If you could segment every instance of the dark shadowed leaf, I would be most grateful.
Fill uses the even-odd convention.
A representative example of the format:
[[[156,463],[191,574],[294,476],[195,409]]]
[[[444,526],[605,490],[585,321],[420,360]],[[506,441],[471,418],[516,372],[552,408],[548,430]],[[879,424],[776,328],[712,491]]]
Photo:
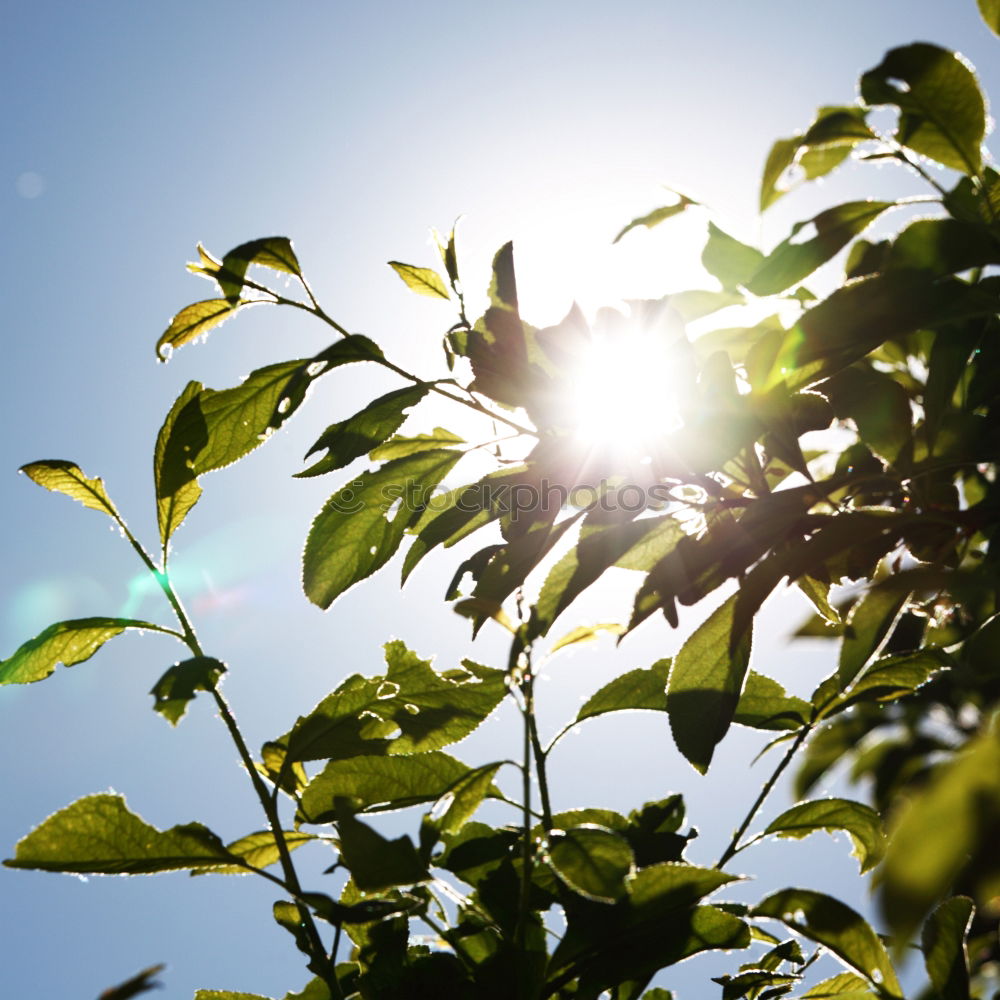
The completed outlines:
[[[344,421],[333,424],[326,429],[307,454],[306,458],[324,449],[328,453],[309,468],[297,474],[299,478],[320,475],[343,467],[385,442],[406,420],[409,408],[420,402],[428,391],[427,385],[413,385],[391,392],[373,401],[362,410]],[[423,448],[404,450],[389,458],[406,457],[441,446],[430,445]]]
[[[203,656],[197,656],[173,665],[162,675],[150,692],[154,698],[154,710],[165,717],[172,725],[176,725],[185,713],[189,702],[195,698],[197,690],[206,691],[213,689],[226,669],[224,664],[214,658]]]
[[[126,981],[101,993],[98,1000],[128,1000],[150,990],[158,988],[161,984],[153,978],[165,969],[165,965],[160,964],[149,967]]]
[[[172,631],[151,623],[130,619],[94,617],[66,621],[54,624],[24,644],[8,659],[0,662],[0,684],[31,683],[48,677],[60,663],[68,667],[86,661],[106,642],[128,629],[149,630],[175,635]]]
[[[981,224],[949,218],[919,219],[904,229],[889,247],[886,266],[892,268],[906,268],[921,269],[935,275],[942,275],[962,272],[975,267],[983,267],[1000,262],[1000,244],[989,228]]]
[[[679,750],[699,772],[706,773],[716,746],[725,735],[733,719],[749,662],[751,647],[751,633],[748,629],[737,647],[730,652],[730,639],[736,595],[732,595],[686,641],[675,658],[669,677],[667,691],[667,706],[672,734]]]
[[[892,104],[898,106],[901,113],[895,137],[902,145],[955,169],[972,175],[982,169],[981,145],[985,134],[985,105],[975,75],[966,62],[953,52],[928,43],[915,43],[888,51],[880,65],[862,75],[860,82],[861,98],[870,105]]]
[[[215,277],[225,298],[233,304],[237,301],[242,291],[247,270],[253,264],[302,278],[300,266],[289,239],[285,237],[277,236],[256,239],[242,244],[228,252],[223,259],[219,270]]]
[[[430,876],[410,838],[405,835],[393,840],[387,839],[370,826],[356,819],[342,804],[338,821],[342,856],[358,888],[366,892],[427,881]]]
[[[408,287],[418,293],[430,297],[448,299],[450,296],[446,285],[439,275],[430,268],[423,268],[390,260],[389,264]]]
[[[303,583],[306,594],[314,603],[325,609],[350,586],[370,575],[387,562],[399,547],[407,527],[416,521],[429,501],[433,490],[462,456],[453,450],[440,449],[400,458],[365,473],[332,496],[314,520],[306,544],[303,560]]]
[[[627,710],[644,710],[667,711],[666,685],[672,661],[668,658],[657,661],[648,669],[639,668],[620,675],[603,687],[586,701],[577,714],[577,721],[614,711]]]
[[[839,682],[845,686],[855,679],[868,661],[875,653],[889,632],[909,597],[909,592],[891,588],[874,588],[854,605],[846,622],[844,638],[842,642],[837,675]]]
[[[89,479],[75,463],[62,460],[45,460],[27,464],[19,470],[28,476],[32,481],[50,491],[62,493],[79,502],[85,507],[103,512],[117,521],[119,516],[100,478]]]
[[[921,941],[925,965],[931,982],[942,1000],[970,1000],[969,963],[966,939],[975,911],[973,900],[963,896],[957,896],[945,901],[933,911],[924,926]]]
[[[200,868],[215,863],[229,864],[232,860],[219,838],[200,823],[191,823],[159,831],[128,810],[121,795],[99,794],[82,798],[52,815],[18,843],[14,859],[3,861],[7,867],[87,874],[144,874],[189,868]]]
[[[633,870],[635,861],[632,849],[624,837],[608,829],[593,824],[553,832],[549,839],[548,861],[559,877],[573,890],[586,898],[599,902],[612,903],[624,897],[626,893],[625,879]]]
[[[231,303],[226,298],[200,301],[185,307],[173,317],[168,327],[158,340],[156,346],[156,352],[158,360],[166,360],[170,355],[171,351],[187,344],[201,336],[231,317],[239,308],[251,304],[245,301]]]
[[[159,431],[154,451],[154,482],[156,493],[157,517],[162,549],[166,551],[169,539],[201,496],[202,488],[190,472],[183,450],[176,447],[174,433],[178,418],[183,414],[201,392],[203,388],[202,383],[191,381],[175,401]]]
[[[782,813],[771,822],[765,830],[764,834],[776,834],[781,837],[800,839],[818,830],[833,831],[842,830],[848,833],[854,848],[852,854],[858,859],[862,874],[877,865],[884,854],[885,838],[880,817],[873,809],[860,803],[840,798],[831,798],[800,803]]]
[[[897,977],[885,948],[878,936],[866,921],[852,909],[839,901],[821,893],[803,889],[787,889],[767,897],[753,911],[753,915],[771,917],[781,921],[791,929],[824,946],[856,972],[882,988],[890,997],[903,997]]]

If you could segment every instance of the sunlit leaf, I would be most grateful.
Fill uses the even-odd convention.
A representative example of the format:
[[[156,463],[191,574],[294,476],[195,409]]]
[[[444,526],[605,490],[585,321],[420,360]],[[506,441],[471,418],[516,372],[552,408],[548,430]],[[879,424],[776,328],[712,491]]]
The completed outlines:
[[[639,227],[652,228],[672,217],[682,213],[687,207],[699,204],[683,195],[679,195],[679,200],[674,204],[657,208],[646,214],[635,218],[622,229],[614,238],[613,243],[617,243],[625,235],[632,230]]]
[[[25,474],[34,482],[50,491],[62,493],[79,502],[85,507],[103,512],[117,521],[120,517],[100,478],[89,479],[75,463],[62,460],[46,460],[29,463],[19,470]]]
[[[253,264],[302,278],[300,266],[289,239],[285,237],[277,236],[256,239],[242,244],[228,252],[222,260],[220,270],[215,276],[225,298],[233,304],[237,301],[243,289],[247,269]]]
[[[625,630],[624,626],[614,623],[602,623],[598,624],[579,626],[571,630],[554,643],[549,651],[550,655],[555,652],[568,646],[597,639],[603,632],[621,636]]]
[[[586,898],[605,903],[612,903],[626,895],[625,877],[634,869],[634,855],[626,839],[619,834],[600,826],[588,825],[553,832],[549,839],[547,861],[562,880],[573,890]]]
[[[201,392],[203,388],[202,383],[191,381],[175,401],[159,431],[154,451],[154,483],[156,492],[157,518],[162,548],[166,550],[168,541],[200,498],[203,489],[191,474],[183,449],[176,448],[174,432],[178,419],[187,409]]]
[[[870,986],[867,980],[853,973],[843,973],[819,982],[802,995],[803,1000],[826,1000],[826,998],[840,998],[840,1000],[875,1000],[879,995]]]
[[[895,997],[903,996],[897,977],[885,948],[878,936],[861,916],[849,907],[837,900],[821,893],[803,889],[788,889],[769,896],[753,909],[753,915],[771,917],[781,921],[791,929],[824,946],[856,972],[879,986],[889,995]]]
[[[274,834],[270,829],[249,834],[227,845],[226,849],[229,854],[242,860],[253,867],[262,869],[278,862],[282,856]],[[287,849],[292,851],[317,839],[315,835],[296,830],[284,830],[282,836]],[[192,870],[192,875],[214,874],[235,875],[244,875],[248,873],[248,869],[242,865],[234,864],[227,866],[214,866],[209,868]]]
[[[764,260],[764,255],[758,250],[740,242],[709,222],[709,236],[703,251],[701,261],[706,270],[719,280],[725,290],[733,290],[748,283],[753,276],[760,268]]]
[[[60,663],[67,667],[86,661],[106,642],[128,629],[147,630],[172,633],[160,626],[139,620],[114,618],[92,617],[61,622],[51,625],[36,637],[26,642],[9,658],[0,662],[0,685],[31,683],[48,677]]]
[[[753,728],[769,730],[794,730],[805,724],[811,713],[809,703],[795,696],[789,696],[780,683],[751,669],[747,674],[745,684],[734,713],[733,722]]]
[[[885,845],[885,837],[879,815],[871,808],[860,803],[840,798],[830,798],[800,803],[780,814],[765,829],[765,834],[776,834],[781,837],[800,839],[818,830],[834,831],[842,830],[847,832],[853,844],[852,854],[858,859],[862,874],[877,865],[883,856]]]
[[[158,340],[156,346],[156,352],[158,360],[166,360],[172,351],[189,343],[230,318],[238,309],[251,303],[242,300],[234,303],[224,298],[200,301],[185,307],[173,317],[168,327]]]
[[[772,146],[767,157],[762,177],[759,204],[760,210],[763,211],[787,192],[788,186],[782,183],[794,161],[800,145],[799,136],[777,140]]]
[[[203,825],[191,823],[159,831],[128,810],[121,795],[99,794],[82,798],[49,817],[17,844],[14,860],[3,861],[7,867],[89,874],[146,874],[180,869],[204,867],[212,863],[228,864],[232,861],[220,839]]]
[[[369,454],[370,458],[377,461],[388,461],[416,454],[420,452],[448,447],[465,443],[461,437],[446,429],[437,426],[432,433],[415,435],[411,437],[393,436],[376,447]]]
[[[439,449],[398,459],[365,473],[333,495],[314,520],[307,540],[303,561],[303,583],[306,594],[314,603],[325,609],[350,586],[370,575],[387,562],[399,547],[407,527],[417,519],[430,499],[434,489],[462,456],[453,450]]]
[[[214,689],[225,670],[225,665],[216,659],[204,656],[196,656],[173,665],[162,675],[150,692],[154,698],[154,710],[165,717],[172,725],[176,725],[187,710],[188,703],[194,699],[197,691],[208,691]]]
[[[430,820],[440,834],[449,835],[458,833],[479,807],[483,799],[497,792],[492,780],[503,762],[486,764],[471,770],[454,782],[437,801],[431,811]]]
[[[846,685],[856,678],[864,666],[875,653],[889,632],[909,597],[909,592],[891,588],[876,588],[870,590],[853,607],[846,621],[837,674],[840,684]]]
[[[672,661],[668,658],[659,660],[647,669],[640,668],[629,671],[615,678],[590,697],[580,709],[576,717],[579,721],[609,712],[623,710],[644,710],[667,711],[666,685]]]
[[[995,34],[1000,35],[1000,0],[977,0],[980,13],[983,19],[987,25]]]
[[[297,475],[301,478],[321,475],[343,467],[385,442],[406,420],[410,408],[420,402],[429,390],[427,385],[413,385],[383,395],[346,420],[329,426],[311,448],[306,457],[326,449],[326,454],[316,463]],[[433,450],[434,445],[426,448],[403,450],[401,454],[389,457],[409,457],[421,451]]]
[[[667,685],[667,707],[672,734],[679,750],[699,772],[706,773],[717,744],[725,735],[733,719],[750,658],[751,634],[748,630],[736,649],[730,651],[730,639],[736,595],[718,608],[684,643],[674,660]]]
[[[975,75],[966,62],[953,52],[928,43],[916,43],[888,51],[880,65],[862,75],[860,83],[861,98],[870,105],[892,104],[899,107],[901,113],[895,137],[902,145],[955,169],[970,174],[978,173],[982,167],[981,145],[985,134],[985,105]]]
[[[414,266],[390,260],[389,264],[409,288],[424,296],[447,299],[450,297],[447,287],[439,275],[431,269]]]

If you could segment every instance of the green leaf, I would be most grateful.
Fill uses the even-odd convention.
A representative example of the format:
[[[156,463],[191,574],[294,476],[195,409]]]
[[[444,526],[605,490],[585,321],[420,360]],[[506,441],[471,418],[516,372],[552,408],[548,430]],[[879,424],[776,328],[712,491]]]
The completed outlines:
[[[447,287],[441,277],[431,269],[414,266],[390,260],[389,264],[408,287],[418,293],[429,297],[449,299],[450,297]]]
[[[549,837],[548,862],[562,881],[578,894],[596,902],[613,903],[626,895],[625,879],[634,870],[635,860],[633,852],[624,836],[605,828],[591,824],[553,832]]]
[[[732,595],[685,642],[674,660],[667,687],[667,709],[675,742],[682,754],[701,773],[706,773],[716,746],[725,735],[733,719],[749,662],[751,647],[751,630],[747,630],[736,649],[729,651],[736,595]]]
[[[963,896],[956,896],[945,901],[933,911],[923,928],[922,947],[925,965],[930,979],[941,1000],[970,1000],[969,963],[966,939],[976,909],[972,900]]]
[[[770,295],[779,293],[799,283],[824,263],[828,261],[888,208],[894,207],[895,202],[873,201],[858,201],[840,205],[822,212],[809,221],[796,224],[792,229],[791,236],[779,245],[767,256],[745,284],[750,292],[757,295]],[[815,226],[816,236],[801,242],[796,237],[809,225]]]
[[[420,453],[426,451],[449,447],[466,443],[461,437],[446,429],[437,426],[432,433],[415,435],[411,437],[393,436],[376,447],[369,453],[369,457],[376,461],[388,461]]]
[[[303,274],[289,238],[277,236],[257,239],[244,243],[228,252],[222,260],[220,270],[215,277],[225,298],[232,303],[236,303],[243,289],[246,273],[250,265],[264,266],[277,271],[290,274],[301,279]]]
[[[36,637],[26,642],[9,658],[0,662],[0,685],[31,683],[48,677],[60,663],[67,667],[86,661],[106,642],[128,629],[149,630],[174,634],[163,627],[139,620],[96,617],[59,622],[50,626]]]
[[[200,498],[202,490],[196,479],[192,477],[182,449],[176,448],[174,433],[178,418],[183,414],[204,388],[200,382],[190,381],[176,400],[159,431],[154,451],[154,482],[156,493],[157,519],[162,549],[166,552],[168,541]]]
[[[902,145],[966,174],[976,174],[982,170],[981,147],[985,132],[985,104],[974,73],[958,55],[932,44],[916,43],[888,51],[880,65],[862,75],[860,82],[861,98],[870,105],[892,104],[899,107],[901,113],[895,137]]]
[[[842,686],[854,680],[885,639],[909,598],[909,592],[893,588],[882,588],[876,587],[868,591],[853,607],[846,621],[844,638],[842,642],[837,677]]]
[[[397,886],[415,884],[431,878],[408,835],[392,840],[385,838],[370,826],[358,820],[342,805],[338,822],[342,857],[357,887],[365,892],[377,891]]]
[[[629,671],[615,678],[587,700],[577,713],[576,722],[613,711],[628,710],[644,710],[667,711],[666,685],[672,661],[667,658],[658,661],[647,669],[640,668]]]
[[[385,442],[406,420],[410,408],[420,402],[430,389],[427,385],[413,385],[383,395],[346,420],[330,425],[307,453],[307,457],[325,449],[328,453],[309,468],[297,474],[298,478],[317,476],[343,467]],[[435,449],[431,447],[404,450],[400,458]]]
[[[128,810],[121,795],[99,794],[84,797],[50,816],[17,844],[14,860],[3,861],[6,867],[86,874],[147,874],[187,868],[200,868],[213,863],[231,864],[232,859],[217,836],[201,824],[191,823],[159,831]]]
[[[759,207],[762,212],[787,192],[788,185],[780,186],[785,178],[789,169],[793,164],[800,145],[799,136],[778,140],[772,145],[765,163],[761,184]]]
[[[278,862],[282,856],[273,833],[268,829],[249,834],[227,845],[226,849],[229,854],[242,860],[256,868],[262,869]],[[289,852],[317,839],[315,835],[295,830],[285,830],[282,835]],[[244,875],[248,873],[248,868],[234,864],[227,866],[215,866],[203,869],[193,869],[191,874],[195,876],[207,874]]]
[[[154,710],[165,717],[172,725],[176,725],[185,713],[189,702],[194,699],[198,690],[205,691],[213,690],[226,669],[225,665],[217,659],[204,656],[197,656],[173,665],[162,675],[150,692],[154,698]]]
[[[355,675],[344,682],[307,716],[298,720],[290,733],[280,740],[293,761],[346,758],[363,755],[419,753],[439,749],[464,738],[492,713],[506,693],[505,672],[464,660],[462,669],[439,673],[400,642],[395,640],[385,645],[388,672],[382,677],[366,678]]]
[[[837,418],[854,420],[860,438],[870,450],[891,465],[906,467],[912,456],[912,414],[909,396],[904,388],[888,374],[859,366],[843,369],[824,384],[824,392],[829,398]]]
[[[752,911],[754,916],[778,919],[791,929],[822,945],[867,980],[878,985],[892,997],[903,997],[897,977],[884,946],[878,936],[861,916],[845,904],[821,893],[803,889],[788,889],[769,896]]]
[[[679,200],[674,204],[657,208],[646,214],[635,218],[622,229],[614,238],[613,243],[617,243],[629,232],[638,227],[653,228],[668,219],[683,212],[685,208],[699,204],[683,195],[679,195]]]
[[[620,636],[624,633],[625,627],[616,623],[602,623],[591,625],[579,626],[571,630],[554,643],[549,651],[549,655],[568,646],[597,639],[601,633],[609,633]]]
[[[709,236],[702,254],[702,264],[708,272],[718,279],[725,290],[732,291],[748,283],[764,262],[764,255],[758,250],[748,246],[733,238],[710,222],[709,227]]]
[[[103,512],[116,521],[120,520],[117,510],[107,493],[101,478],[89,479],[75,463],[62,460],[45,460],[27,464],[19,470],[28,476],[32,481],[50,491],[62,493],[79,502],[85,507]]]
[[[454,782],[436,802],[430,813],[430,820],[439,833],[445,835],[453,835],[458,833],[474,814],[485,797],[499,792],[491,781],[504,762],[486,764],[471,770]]]
[[[835,997],[845,1000],[872,1000],[880,995],[872,991],[867,980],[852,973],[842,973],[817,984],[802,995],[803,1000],[817,1000]]]
[[[1000,0],[977,0],[980,13],[984,21],[987,25],[995,34],[1000,35]]]
[[[347,798],[354,813],[375,809],[398,809],[437,799],[457,781],[470,771],[467,765],[444,753],[434,751],[403,756],[356,756],[346,759],[329,761],[323,770],[310,781],[302,794],[300,810],[303,821],[311,823],[327,822],[335,818],[335,798]]]
[[[883,856],[885,847],[885,837],[879,815],[868,806],[846,799],[831,798],[800,803],[782,813],[769,824],[763,833],[788,838],[801,839],[818,830],[834,831],[843,830],[848,833],[854,848],[851,854],[858,859],[862,874],[877,865]]]
[[[935,903],[946,894],[958,875],[982,849],[992,850],[1000,820],[1000,736],[988,728],[971,740],[962,750],[933,771],[929,783],[913,796],[900,813],[890,835],[885,861],[879,874],[880,908],[894,931],[907,938]]]
[[[272,1000],[272,998],[257,994],[251,994],[243,992],[237,992],[225,990],[209,990],[201,989],[196,991],[194,996],[194,1000]]]
[[[398,459],[365,473],[333,495],[314,520],[306,544],[303,562],[303,585],[309,599],[324,609],[352,585],[370,575],[387,562],[399,547],[407,527],[415,521],[431,498],[431,493],[462,456],[453,450],[439,449]]]
[[[990,229],[977,222],[973,223],[950,218],[918,219],[904,229],[889,246],[886,267],[920,269],[938,276],[961,272],[977,267],[984,267],[1000,262],[1000,245]]]
[[[165,965],[159,964],[147,968],[128,980],[116,986],[102,992],[98,1000],[128,1000],[142,993],[158,988],[162,984],[152,978],[165,969]]]
[[[224,298],[199,301],[187,306],[178,312],[172,319],[168,327],[158,340],[156,346],[157,360],[167,360],[173,350],[183,346],[198,338],[231,317],[239,308],[254,304],[246,301],[231,302]]]
[[[751,669],[747,674],[746,681],[735,710],[732,722],[748,727],[767,730],[795,730],[805,724],[811,713],[809,703],[795,696],[790,696],[778,682]]]
[[[737,292],[727,291],[717,291],[694,289],[671,294],[666,298],[670,308],[677,312],[683,322],[688,323],[733,305],[744,304],[744,296]]]

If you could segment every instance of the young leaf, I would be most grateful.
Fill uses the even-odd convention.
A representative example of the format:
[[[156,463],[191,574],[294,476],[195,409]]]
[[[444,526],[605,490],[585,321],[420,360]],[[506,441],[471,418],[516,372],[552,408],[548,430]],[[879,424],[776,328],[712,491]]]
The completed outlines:
[[[342,857],[357,887],[365,892],[382,890],[396,886],[410,885],[428,880],[430,876],[409,837],[404,835],[394,840],[388,840],[371,827],[355,818],[342,803],[339,813],[338,825]]]
[[[496,708],[506,693],[505,672],[464,660],[462,669],[439,673],[398,640],[385,644],[388,671],[383,677],[365,678],[355,675],[342,684],[307,716],[298,720],[290,733],[280,740],[292,761],[347,758],[360,755],[405,754],[435,750],[468,736]]]
[[[597,639],[602,632],[609,633],[620,636],[624,633],[625,627],[616,623],[602,623],[592,625],[578,626],[560,638],[549,650],[549,655],[568,646]]]
[[[751,647],[751,630],[747,630],[737,647],[731,651],[730,643],[736,595],[732,595],[686,640],[674,660],[667,687],[667,708],[672,733],[678,749],[701,774],[707,771],[716,745],[721,741],[732,722],[749,662]]]
[[[666,685],[672,662],[668,657],[655,662],[649,669],[638,668],[616,677],[587,700],[577,713],[576,722],[613,711],[628,710],[644,710],[667,711]]]
[[[73,462],[61,460],[45,460],[27,464],[19,470],[25,474],[34,482],[50,491],[62,493],[79,502],[85,507],[103,512],[118,522],[119,515],[100,478],[93,479],[87,478],[80,468]]]
[[[373,810],[405,808],[419,803],[436,800],[450,787],[469,772],[468,766],[445,753],[434,751],[403,756],[356,756],[346,759],[329,761],[323,770],[310,781],[302,794],[300,810],[303,822],[322,823],[335,819],[335,798],[347,798],[354,813]]]
[[[408,287],[418,293],[429,297],[449,299],[450,297],[447,287],[439,275],[431,269],[414,266],[390,260],[389,264]]]
[[[429,390],[427,385],[412,385],[389,393],[375,400],[358,413],[345,420],[328,427],[308,452],[306,458],[326,448],[327,454],[309,468],[297,474],[298,478],[317,476],[343,467],[385,442],[405,421],[410,408],[420,402]],[[408,457],[421,451],[433,450],[433,447],[406,451],[399,457]]]
[[[226,299],[232,303],[236,303],[243,289],[246,272],[249,266],[254,264],[292,275],[301,279],[302,275],[300,266],[289,239],[281,236],[255,239],[240,245],[227,253],[221,263],[221,269],[215,277]]]
[[[974,73],[958,55],[932,44],[915,43],[888,51],[880,65],[862,75],[860,82],[861,98],[870,105],[894,104],[902,111],[895,137],[902,145],[955,169],[971,175],[982,170],[981,147],[985,132],[985,104]]]
[[[270,829],[249,834],[227,845],[226,849],[229,854],[240,859],[256,868],[262,869],[278,862],[282,856],[274,835]],[[317,839],[315,835],[295,830],[287,830],[282,833],[287,850],[291,851]],[[206,874],[245,875],[248,871],[246,867],[236,864],[227,866],[215,866],[203,869],[193,869],[191,873],[194,876]]]
[[[314,520],[307,540],[303,561],[303,585],[309,600],[325,609],[350,586],[370,575],[387,562],[399,547],[407,527],[414,522],[429,501],[432,491],[462,456],[451,449],[439,449],[397,459],[364,474],[332,496]],[[398,510],[389,514],[398,502]]]
[[[642,216],[635,218],[629,223],[615,236],[613,243],[617,243],[629,232],[638,227],[653,228],[668,219],[683,212],[685,208],[699,204],[683,195],[679,195],[679,200],[674,204],[657,208]]]
[[[597,825],[587,825],[553,832],[550,838],[547,858],[550,865],[563,882],[586,899],[611,904],[624,897],[626,893],[625,879],[634,870],[635,858],[627,840],[619,834]]]
[[[225,670],[225,665],[218,660],[210,657],[197,656],[173,665],[163,674],[151,690],[154,700],[154,710],[165,717],[174,727],[186,711],[189,702],[194,699],[198,690],[207,691],[214,689]]]
[[[156,346],[157,360],[166,360],[172,351],[198,338],[231,317],[240,308],[254,303],[245,301],[231,302],[224,298],[199,301],[185,307],[173,317],[168,327],[158,340]]]
[[[52,815],[19,842],[13,859],[3,861],[6,867],[86,874],[147,874],[187,868],[201,868],[213,864],[232,864],[232,859],[217,836],[201,824],[193,823],[175,826],[165,831],[159,831],[128,810],[121,795],[99,794],[82,798]]]
[[[852,853],[858,860],[862,874],[877,865],[884,854],[885,836],[879,815],[868,806],[845,799],[832,798],[800,803],[782,813],[771,822],[763,833],[782,837],[800,839],[818,830],[834,831],[843,830],[847,832],[854,847]]]
[[[201,497],[202,489],[196,479],[192,477],[183,451],[170,444],[175,441],[174,432],[178,419],[203,389],[201,382],[191,381],[177,398],[159,431],[154,451],[154,482],[156,493],[157,519],[162,547],[165,553],[169,539]]]
[[[67,667],[86,661],[106,642],[128,629],[149,630],[175,635],[172,631],[151,623],[130,619],[93,617],[66,621],[54,624],[32,639],[26,642],[8,659],[0,662],[0,685],[31,683],[48,677],[60,662]]]
[[[845,904],[821,893],[803,889],[787,889],[767,897],[751,912],[758,917],[769,917],[782,921],[786,926],[825,947],[868,981],[876,984],[891,997],[903,997],[897,977],[884,946],[878,936],[861,916]]]
[[[975,911],[973,901],[967,897],[955,896],[939,905],[932,913],[924,925],[921,942],[925,965],[930,979],[941,1000],[970,1000],[969,963],[966,939]]]

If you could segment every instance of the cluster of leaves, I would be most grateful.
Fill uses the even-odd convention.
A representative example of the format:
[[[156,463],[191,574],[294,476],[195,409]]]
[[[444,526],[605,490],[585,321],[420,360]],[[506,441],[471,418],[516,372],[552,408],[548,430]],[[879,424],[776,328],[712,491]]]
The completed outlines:
[[[78,873],[256,873],[283,889],[273,917],[293,937],[314,979],[289,999],[449,997],[669,998],[653,976],[699,951],[749,949],[735,972],[719,978],[723,999],[904,996],[883,937],[845,903],[813,890],[789,887],[750,905],[708,900],[734,880],[725,865],[760,839],[846,830],[863,872],[873,871],[891,940],[902,948],[919,927],[931,996],[959,1000],[979,991],[996,956],[999,865],[991,849],[1000,826],[996,566],[1000,339],[1000,174],[984,163],[985,103],[972,70],[955,54],[924,42],[893,50],[861,79],[858,105],[823,108],[805,132],[775,143],[763,172],[761,209],[781,198],[794,180],[825,176],[849,158],[894,163],[927,181],[925,198],[842,203],[801,224],[767,254],[710,225],[702,262],[720,287],[684,291],[588,322],[576,308],[558,325],[538,330],[521,318],[511,245],[497,252],[485,314],[468,321],[453,232],[439,242],[444,271],[392,262],[411,290],[456,305],[459,318],[443,337],[447,374],[428,381],[401,369],[370,338],[346,332],[319,304],[286,237],[256,239],[217,259],[201,248],[193,271],[215,283],[219,296],[181,309],[156,345],[162,358],[252,304],[304,309],[338,334],[325,351],[258,369],[230,390],[189,383],[165,418],[154,452],[159,558],[135,538],[102,485],[69,461],[37,461],[22,470],[37,483],[111,517],[162,588],[177,626],[114,617],[58,622],[0,663],[0,684],[32,682],[87,659],[125,629],[156,630],[184,644],[186,654],[153,685],[154,709],[175,726],[199,691],[211,696],[244,762],[266,825],[229,843],[199,823],[155,830],[112,794],[88,796],[54,814],[21,841],[9,866]],[[367,455],[374,464],[330,496],[309,529],[302,566],[305,592],[322,609],[386,564],[408,540],[402,580],[431,552],[475,535],[485,543],[458,566],[445,598],[478,629],[492,619],[511,633],[507,664],[438,670],[398,641],[386,644],[384,673],[350,678],[253,755],[219,687],[226,667],[204,651],[168,576],[169,540],[201,497],[201,476],[245,457],[295,413],[321,376],[361,362],[387,368],[405,383],[323,431],[301,476],[327,475]],[[784,753],[716,866],[689,863],[684,803],[673,794],[623,814],[600,808],[553,812],[546,761],[565,733],[592,716],[635,709],[664,713],[679,751],[702,774],[733,723],[763,731]],[[724,598],[673,658],[620,675],[594,694],[546,746],[535,724],[536,650],[580,595],[614,567],[638,573],[631,620],[619,625],[577,623],[549,652],[608,629],[623,637],[658,612],[676,627],[679,609],[718,591]],[[581,365],[599,340],[613,345],[637,325],[669,346],[673,366],[687,374],[675,429],[647,436],[642,457],[580,440],[568,403]],[[768,595],[788,579],[816,608],[804,631],[839,643],[836,667],[806,700],[750,668],[753,619]],[[523,758],[469,765],[445,752],[475,729],[508,697],[523,718]],[[482,440],[442,428],[408,437],[398,433],[411,410],[435,394],[482,417]],[[335,894],[304,888],[291,852],[309,842],[327,847],[344,879]],[[872,788],[872,802],[808,797],[815,784],[845,757]],[[731,306],[767,299],[776,307],[768,320],[689,336],[686,325]],[[777,779],[800,752],[794,805],[746,835]],[[438,497],[440,485],[470,453],[495,454],[494,470]],[[417,806],[424,810],[412,836],[384,837],[369,814]],[[804,283],[848,247],[843,280],[822,299]],[[698,207],[685,196],[630,223],[619,236]],[[250,277],[252,266],[291,275],[302,294],[293,299]],[[810,986],[806,972],[821,950],[839,959],[845,971]],[[511,806],[515,820],[495,827],[474,818],[487,798]],[[604,502],[624,482],[650,497],[638,510]],[[877,241],[861,234],[895,209],[908,221]],[[518,800],[496,782],[511,767],[521,780]],[[875,129],[872,111],[895,109],[891,131]],[[118,989],[146,990],[151,969]],[[991,27],[999,27],[996,4],[980,4]],[[251,996],[200,990],[201,1000]]]

